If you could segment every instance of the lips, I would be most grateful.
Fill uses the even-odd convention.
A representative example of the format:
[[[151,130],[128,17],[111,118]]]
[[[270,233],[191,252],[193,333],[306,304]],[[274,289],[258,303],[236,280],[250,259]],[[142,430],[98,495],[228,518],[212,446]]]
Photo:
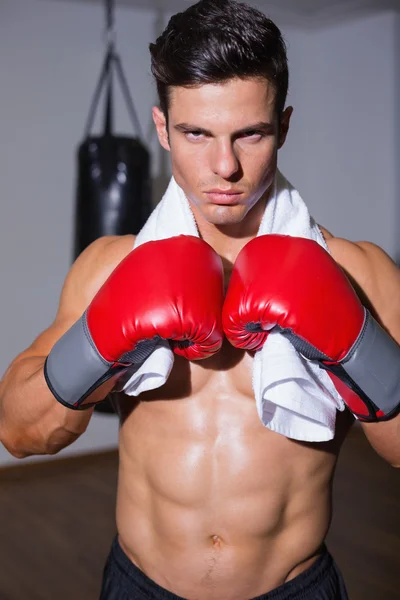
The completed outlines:
[[[239,190],[231,189],[213,188],[213,189],[206,191],[206,193],[213,193],[230,194],[234,194],[243,193]]]
[[[239,191],[226,191],[218,189],[214,189],[206,192],[205,193],[210,200],[215,203],[228,205],[231,204],[235,204],[239,198],[243,193]]]

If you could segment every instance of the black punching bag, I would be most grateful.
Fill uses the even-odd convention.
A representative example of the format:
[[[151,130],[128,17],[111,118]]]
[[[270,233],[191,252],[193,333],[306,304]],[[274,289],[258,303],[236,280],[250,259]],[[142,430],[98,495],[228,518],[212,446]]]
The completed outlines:
[[[78,173],[76,203],[75,241],[74,254],[76,258],[91,242],[104,235],[112,235],[137,234],[149,215],[150,211],[149,155],[146,149],[138,139],[120,136],[91,136],[84,140],[78,149]]]
[[[131,117],[138,130],[139,126],[119,58],[112,45],[108,50],[89,115],[85,137],[79,147],[77,155],[77,177],[74,255],[75,259],[93,240],[105,235],[137,234],[151,212],[150,163],[150,154],[139,137],[115,135],[112,130],[113,89],[112,85],[113,69],[118,74]],[[90,135],[100,94],[105,84],[107,89],[105,109],[104,130],[102,135]]]

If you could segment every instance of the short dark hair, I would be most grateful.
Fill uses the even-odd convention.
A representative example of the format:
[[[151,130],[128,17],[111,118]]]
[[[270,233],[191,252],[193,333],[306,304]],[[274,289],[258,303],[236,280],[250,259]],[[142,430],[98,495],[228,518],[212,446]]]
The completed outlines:
[[[166,28],[156,41],[149,46],[151,55],[151,69],[156,81],[160,107],[168,121],[169,96],[170,86],[194,86],[209,83],[221,83],[235,77],[244,78],[263,77],[272,83],[276,90],[275,108],[279,118],[284,110],[288,88],[288,68],[286,46],[279,28],[263,13],[247,4],[231,0],[202,0],[183,11],[172,16]]]

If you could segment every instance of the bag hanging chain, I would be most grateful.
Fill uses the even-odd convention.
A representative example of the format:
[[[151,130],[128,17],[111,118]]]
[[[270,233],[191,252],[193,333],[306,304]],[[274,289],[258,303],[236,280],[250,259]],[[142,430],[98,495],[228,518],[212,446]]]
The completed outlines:
[[[106,14],[106,21],[105,38],[108,49],[111,50],[115,45],[116,38],[115,19],[115,0],[105,0],[106,4],[105,8]]]
[[[91,104],[85,130],[85,136],[88,137],[92,128],[102,88],[107,85],[105,129],[106,133],[111,134],[112,106],[112,73],[114,68],[119,80],[130,118],[139,138],[143,142],[143,137],[142,130],[123,69],[120,57],[115,50],[116,33],[115,22],[115,0],[105,0],[106,24],[105,34],[106,46],[106,55],[102,67],[101,72]]]
[[[113,0],[105,0],[106,22],[106,41],[107,45],[106,54],[107,55],[106,62],[106,101],[104,117],[104,136],[111,136],[113,131],[113,106],[114,102],[113,85],[113,64],[116,55],[115,50],[115,40],[114,17],[115,5]]]

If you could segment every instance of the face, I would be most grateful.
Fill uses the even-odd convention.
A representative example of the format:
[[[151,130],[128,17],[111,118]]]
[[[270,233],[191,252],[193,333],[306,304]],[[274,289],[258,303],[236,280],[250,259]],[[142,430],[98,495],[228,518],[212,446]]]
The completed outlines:
[[[170,92],[169,124],[167,132],[164,114],[157,107],[153,107],[153,116],[161,145],[171,153],[172,171],[177,182],[184,191],[191,205],[197,221],[202,220],[217,226],[236,225],[245,221],[260,201],[265,200],[274,178],[277,166],[277,151],[284,143],[288,129],[292,108],[286,108],[279,128],[275,107],[275,90],[266,79],[240,79],[236,78],[220,84],[205,84],[194,88],[174,87]]]

